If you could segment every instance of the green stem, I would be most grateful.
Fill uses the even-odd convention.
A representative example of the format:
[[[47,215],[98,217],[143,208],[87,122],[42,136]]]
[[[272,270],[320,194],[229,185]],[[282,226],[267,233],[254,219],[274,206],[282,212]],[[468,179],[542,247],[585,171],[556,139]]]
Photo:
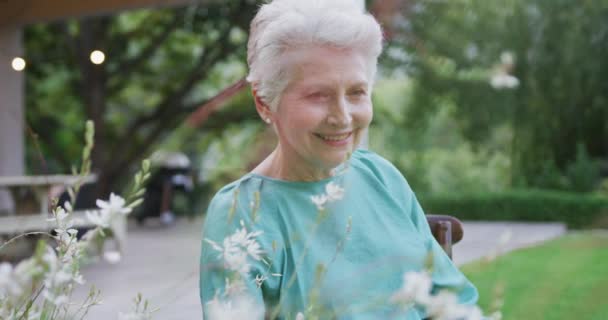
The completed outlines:
[[[19,239],[26,236],[33,235],[45,235],[51,238],[53,238],[53,237],[50,233],[46,232],[28,232],[30,233],[25,233],[14,237],[7,241],[1,246],[0,247],[0,252],[6,246]]]

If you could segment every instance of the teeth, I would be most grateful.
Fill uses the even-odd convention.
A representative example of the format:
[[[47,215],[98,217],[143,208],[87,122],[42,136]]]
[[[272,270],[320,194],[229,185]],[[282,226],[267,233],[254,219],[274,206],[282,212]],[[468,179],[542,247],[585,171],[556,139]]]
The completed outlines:
[[[319,135],[322,139],[332,141],[338,141],[346,139],[350,134],[351,133],[346,133],[348,134],[345,134],[337,136],[327,136]]]

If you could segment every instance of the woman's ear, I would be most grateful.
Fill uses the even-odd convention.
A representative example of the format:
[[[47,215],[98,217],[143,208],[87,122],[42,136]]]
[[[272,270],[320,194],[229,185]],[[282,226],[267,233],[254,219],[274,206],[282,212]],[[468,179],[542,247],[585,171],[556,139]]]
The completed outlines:
[[[263,121],[269,124],[272,123],[272,113],[269,106],[268,106],[258,94],[256,87],[252,87],[252,93],[256,107],[256,110],[261,118],[263,119]]]

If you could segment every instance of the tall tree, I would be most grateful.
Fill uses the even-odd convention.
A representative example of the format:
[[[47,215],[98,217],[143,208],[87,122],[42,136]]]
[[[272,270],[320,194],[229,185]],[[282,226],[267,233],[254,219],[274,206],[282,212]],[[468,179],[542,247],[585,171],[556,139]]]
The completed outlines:
[[[232,0],[191,6],[186,8],[141,10],[110,16],[99,16],[30,26],[26,30],[26,52],[29,62],[27,77],[27,123],[35,132],[52,166],[58,170],[68,170],[70,160],[78,158],[79,143],[70,137],[78,137],[85,117],[94,120],[96,125],[96,144],[92,157],[94,169],[100,174],[101,193],[106,193],[124,178],[134,163],[150,153],[155,144],[183,122],[188,115],[219,92],[221,88],[243,77],[248,24],[257,8],[255,1]],[[91,63],[90,55],[93,50],[102,50],[106,55],[106,61],[99,65]]]
[[[493,126],[507,124],[514,130],[511,148],[514,182],[531,185],[540,184],[535,178],[547,164],[554,163],[557,169],[563,172],[576,160],[577,145],[582,144],[592,157],[608,159],[608,44],[608,0],[508,0],[500,2],[477,0],[432,1],[420,0],[407,2],[402,11],[401,23],[396,26],[392,43],[393,50],[402,49],[405,54],[397,55],[398,65],[406,67],[415,84],[408,126],[416,126],[442,106],[441,100],[457,105],[453,115],[462,132],[472,141],[482,144]],[[492,78],[500,73],[504,75],[509,73],[518,79],[518,85],[507,89],[500,83],[492,83]]]

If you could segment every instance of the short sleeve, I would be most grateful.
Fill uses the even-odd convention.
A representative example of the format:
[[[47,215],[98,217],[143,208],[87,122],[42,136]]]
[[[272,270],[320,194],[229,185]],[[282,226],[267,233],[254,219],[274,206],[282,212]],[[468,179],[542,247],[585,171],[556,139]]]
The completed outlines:
[[[459,303],[466,305],[476,305],[478,298],[478,292],[475,287],[454,264],[439,244],[432,234],[429,224],[423,211],[413,192],[410,189],[412,220],[427,242],[431,251],[433,259],[433,268],[432,272],[433,290],[434,295],[440,290],[447,289],[457,294]]]
[[[229,185],[218,192],[214,197],[209,205],[203,227],[202,238],[203,237],[200,260],[200,298],[203,309],[203,319],[211,319],[210,314],[216,311],[213,304],[223,300],[229,295],[233,298],[238,297],[246,300],[257,312],[247,315],[251,319],[263,319],[265,310],[265,296],[270,289],[265,292],[263,288],[269,288],[277,285],[269,274],[273,272],[269,266],[268,248],[270,244],[262,226],[257,225],[249,195],[245,194],[235,185]],[[249,238],[255,240],[259,247],[254,246],[250,248],[255,257],[255,251],[261,252],[259,261],[247,252],[243,261],[243,255],[235,254],[235,243],[247,243],[247,234],[256,236]],[[237,267],[246,263],[248,266],[241,268]]]
[[[433,268],[432,272],[433,288],[433,293],[437,293],[439,290],[448,289],[457,294],[458,298],[460,304],[469,305],[476,305],[478,298],[478,292],[475,287],[454,264],[439,244],[432,234],[431,230],[423,210],[407,181],[401,172],[388,161],[377,155],[370,152],[366,152],[376,165],[380,175],[386,185],[388,190],[395,193],[394,196],[403,202],[404,208],[416,228],[426,243],[433,256]]]

